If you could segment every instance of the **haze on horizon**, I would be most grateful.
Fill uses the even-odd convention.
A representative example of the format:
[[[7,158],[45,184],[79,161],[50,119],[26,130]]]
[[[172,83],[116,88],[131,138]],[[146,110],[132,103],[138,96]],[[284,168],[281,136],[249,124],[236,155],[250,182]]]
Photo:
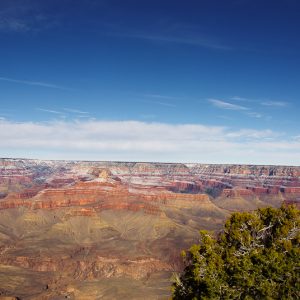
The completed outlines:
[[[300,64],[300,3],[296,0],[260,1],[256,0],[200,1],[193,0],[186,2],[178,1],[56,0],[2,0],[0,4],[0,157],[18,157],[51,159],[142,161],[300,165],[300,104],[299,100]]]

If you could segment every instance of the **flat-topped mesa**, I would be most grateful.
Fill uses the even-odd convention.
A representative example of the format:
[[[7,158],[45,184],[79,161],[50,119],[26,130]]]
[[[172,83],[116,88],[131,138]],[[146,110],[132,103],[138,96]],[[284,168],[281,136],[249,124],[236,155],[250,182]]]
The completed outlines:
[[[0,209],[14,208],[22,206],[34,209],[53,209],[62,207],[81,206],[95,206],[98,210],[111,209],[124,209],[136,211],[142,210],[150,214],[161,214],[161,211],[157,205],[180,207],[195,207],[212,204],[207,194],[193,194],[173,193],[162,187],[131,188],[120,183],[101,182],[95,181],[89,182],[80,182],[69,187],[56,189],[46,189],[38,192],[38,190],[27,190],[20,193],[11,194],[0,201]]]
[[[273,196],[277,199],[288,200],[295,200],[300,194],[300,167],[272,166],[226,165],[187,164],[157,163],[111,162],[48,161],[0,159],[0,187],[0,209],[12,207],[25,206],[34,209],[44,208],[49,209],[71,206],[93,206],[101,202],[102,208],[108,207],[115,208],[153,210],[154,208],[148,209],[150,204],[156,207],[162,205],[178,207],[199,207],[203,205],[211,205],[210,201],[219,197],[233,198],[244,197],[251,200],[256,198],[262,201],[266,201]]]
[[[233,174],[247,176],[253,175],[255,176],[282,177],[300,177],[300,167],[286,166],[267,166],[245,165],[230,165],[204,164],[164,163],[116,162],[70,161],[51,161],[16,159],[0,159],[0,177],[4,169],[7,172],[14,172],[15,169],[20,174],[23,172],[30,170],[29,172],[46,174],[63,172],[64,174],[68,172],[83,173],[88,173],[88,170],[95,169],[106,169],[114,175],[132,175],[136,174],[145,175],[187,175],[189,174],[196,175],[202,174],[235,175]]]
[[[191,172],[195,174],[235,174],[244,175],[267,176],[277,176],[284,177],[288,176],[295,177],[300,177],[300,167],[296,166],[281,166],[245,165],[209,164],[208,165],[202,164],[187,164],[190,168]]]
[[[187,175],[190,173],[190,169],[184,164],[160,163],[136,163],[132,169],[131,168],[131,173],[134,174],[141,174],[162,175],[170,175],[174,174],[183,175]]]

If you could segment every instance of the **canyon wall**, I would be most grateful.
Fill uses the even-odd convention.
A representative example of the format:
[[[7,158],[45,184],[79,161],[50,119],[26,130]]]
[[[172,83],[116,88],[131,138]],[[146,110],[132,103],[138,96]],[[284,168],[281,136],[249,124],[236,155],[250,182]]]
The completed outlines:
[[[82,295],[110,299],[121,297],[116,286],[136,286],[128,292],[128,300],[136,295],[147,295],[147,299],[167,299],[169,294],[169,278],[172,272],[180,270],[182,266],[179,252],[198,240],[198,232],[201,228],[218,232],[226,219],[233,211],[245,211],[267,206],[279,207],[282,203],[300,205],[300,167],[277,166],[225,165],[117,162],[61,161],[51,161],[16,159],[0,159],[0,295],[30,299],[52,299],[56,297],[66,297],[79,300]],[[12,277],[16,278],[12,285],[7,280]],[[26,282],[26,288],[21,288],[21,282]],[[159,284],[167,282],[164,288]],[[110,292],[105,291],[110,285]]]

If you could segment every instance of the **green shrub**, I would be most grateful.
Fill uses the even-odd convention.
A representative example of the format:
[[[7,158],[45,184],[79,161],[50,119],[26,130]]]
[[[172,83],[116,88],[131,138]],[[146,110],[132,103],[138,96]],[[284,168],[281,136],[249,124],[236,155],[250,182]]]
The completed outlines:
[[[216,238],[211,234],[205,231],[200,231],[201,238],[200,243],[192,246],[183,256],[186,266],[181,275],[175,275],[173,285],[173,299],[300,299],[300,252],[299,248],[300,234],[300,211],[294,206],[283,206],[279,209],[271,208],[259,209],[250,213],[234,213],[226,223],[223,231]]]

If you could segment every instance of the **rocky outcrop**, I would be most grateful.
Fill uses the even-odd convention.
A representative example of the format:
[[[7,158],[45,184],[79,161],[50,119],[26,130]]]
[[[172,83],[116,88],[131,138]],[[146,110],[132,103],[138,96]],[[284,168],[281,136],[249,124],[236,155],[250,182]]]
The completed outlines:
[[[249,190],[251,189],[236,188],[234,189],[224,189],[222,192],[221,197],[231,198],[232,197],[253,197],[255,193],[256,192]]]
[[[128,260],[112,257],[104,257],[97,255],[93,255],[93,257],[88,259],[80,259],[70,260],[69,257],[60,258],[50,257],[36,257],[18,256],[13,259],[5,256],[0,258],[0,263],[7,265],[12,265],[39,272],[58,272],[63,271],[68,273],[75,279],[83,280],[99,278],[107,278],[127,276],[136,279],[143,279],[155,272],[166,271],[171,271],[172,267],[168,263],[152,258],[141,258],[134,260]]]
[[[188,207],[209,205],[209,197],[224,197],[229,198],[244,197],[249,198],[282,195],[283,199],[290,200],[300,195],[300,183],[299,179],[300,167],[270,166],[224,165],[178,164],[147,163],[83,162],[18,160],[0,159],[0,183],[5,186],[11,187],[7,190],[21,190],[16,192],[4,193],[0,200],[0,209],[14,208],[22,206],[34,209],[52,209],[71,206],[94,206],[98,209],[126,209],[135,211],[142,210],[149,213],[161,213],[159,206]],[[36,185],[34,181],[45,182]]]
[[[42,191],[37,194],[35,190],[11,195],[0,201],[0,209],[16,208],[23,206],[32,209],[55,209],[63,207],[80,206],[88,206],[93,207],[98,210],[113,209],[125,209],[135,211],[143,210],[145,213],[161,215],[160,205],[172,207],[196,207],[211,204],[208,195],[204,194],[190,194],[174,193],[158,188],[133,190],[129,191],[129,189],[118,184],[114,184],[94,182],[82,182],[74,187],[61,189],[47,189]],[[28,199],[31,194],[33,199]]]
[[[204,187],[202,183],[200,181],[199,183],[183,181],[174,181],[176,182],[172,182],[170,188],[169,186],[169,190],[174,192],[181,193],[199,193],[204,191]]]

